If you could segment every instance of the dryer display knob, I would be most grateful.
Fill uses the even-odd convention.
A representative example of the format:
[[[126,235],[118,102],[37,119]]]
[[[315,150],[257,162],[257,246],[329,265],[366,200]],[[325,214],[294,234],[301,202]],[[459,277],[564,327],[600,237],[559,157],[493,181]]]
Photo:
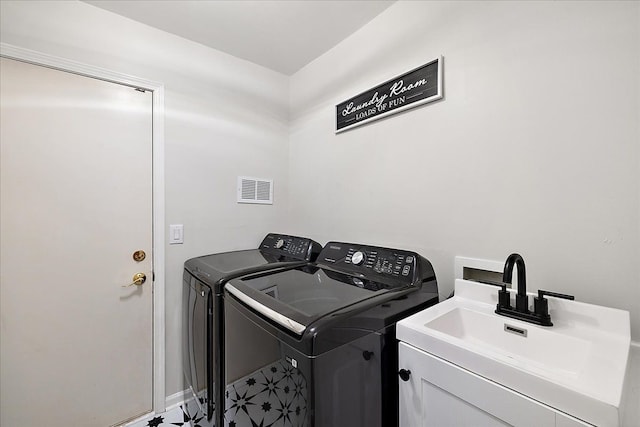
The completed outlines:
[[[275,244],[275,248],[277,249],[281,249],[283,247],[285,243],[283,239],[278,239]]]
[[[365,256],[363,252],[359,251],[357,251],[352,255],[351,260],[352,264],[357,265],[361,265],[365,260]]]

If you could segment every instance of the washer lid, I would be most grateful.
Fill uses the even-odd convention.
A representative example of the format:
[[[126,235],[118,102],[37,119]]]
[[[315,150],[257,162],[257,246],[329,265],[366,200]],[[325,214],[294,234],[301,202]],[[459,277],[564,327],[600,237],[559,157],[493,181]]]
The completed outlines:
[[[351,306],[372,299],[371,304],[377,304],[377,297],[401,288],[370,281],[364,278],[324,269],[306,267],[287,270],[277,273],[256,275],[234,280],[226,285],[226,290],[250,308],[300,336],[314,321]]]
[[[315,260],[322,248],[320,244],[307,238],[280,234],[268,233],[257,249],[242,250],[206,255],[185,261],[185,268],[191,273],[196,275],[202,280],[212,283],[222,278],[230,278],[249,273],[259,268],[267,270],[289,265],[300,264]]]
[[[264,253],[257,249],[253,249],[214,254],[200,257],[188,260],[186,264],[187,268],[192,267],[196,267],[201,271],[205,272],[212,275],[224,275],[239,270],[260,266],[278,261],[275,257]]]

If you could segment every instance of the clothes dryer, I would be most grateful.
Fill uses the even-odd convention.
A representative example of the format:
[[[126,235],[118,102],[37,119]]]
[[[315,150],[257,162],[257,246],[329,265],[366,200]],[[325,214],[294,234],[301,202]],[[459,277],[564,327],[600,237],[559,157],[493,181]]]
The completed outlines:
[[[319,243],[307,238],[270,233],[263,240],[257,249],[243,250],[212,254],[187,260],[184,265],[183,282],[183,370],[185,379],[204,418],[212,423],[215,404],[214,385],[223,386],[223,382],[216,382],[215,378],[220,378],[224,364],[224,354],[215,342],[224,342],[224,286],[229,280],[253,273],[304,266],[311,261],[315,261],[322,247]]]

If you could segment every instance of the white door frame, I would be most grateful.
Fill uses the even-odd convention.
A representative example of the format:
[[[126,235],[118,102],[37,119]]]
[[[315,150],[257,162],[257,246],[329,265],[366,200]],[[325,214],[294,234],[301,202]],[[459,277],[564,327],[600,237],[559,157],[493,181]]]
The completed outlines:
[[[115,83],[152,91],[152,181],[153,215],[152,222],[153,236],[153,371],[152,410],[156,413],[164,412],[166,408],[165,391],[165,254],[164,246],[165,236],[164,165],[164,84],[139,78],[39,52],[0,42],[0,57],[18,60],[59,70]]]

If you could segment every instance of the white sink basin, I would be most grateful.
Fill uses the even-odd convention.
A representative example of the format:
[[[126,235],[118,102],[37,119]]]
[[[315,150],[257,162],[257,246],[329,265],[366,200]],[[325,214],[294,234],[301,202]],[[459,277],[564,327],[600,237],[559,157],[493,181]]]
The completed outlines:
[[[455,308],[445,314],[436,318],[425,324],[426,327],[449,335],[481,349],[495,358],[511,364],[525,364],[531,370],[541,374],[574,376],[581,372],[591,348],[590,342],[586,340],[553,332],[539,328],[523,327],[520,323],[512,322],[508,319],[494,314],[487,314],[465,308]]]
[[[461,280],[456,281],[455,296],[398,323],[397,330],[398,339],[484,377],[517,391],[529,397],[595,425],[616,426],[620,424],[620,406],[629,352],[630,338],[629,313],[624,311],[572,301],[549,298],[549,308],[554,326],[545,327],[494,314],[497,301],[497,287]]]

